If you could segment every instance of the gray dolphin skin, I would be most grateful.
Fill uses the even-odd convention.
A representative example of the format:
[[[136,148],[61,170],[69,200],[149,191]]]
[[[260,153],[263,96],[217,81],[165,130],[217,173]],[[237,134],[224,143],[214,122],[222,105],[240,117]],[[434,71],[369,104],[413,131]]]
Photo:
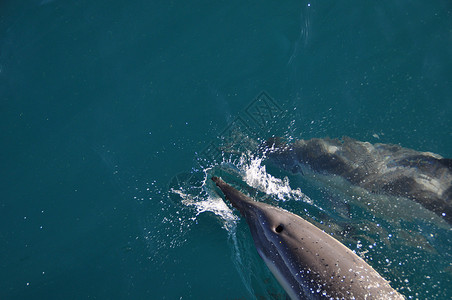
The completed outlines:
[[[432,211],[452,225],[452,161],[430,152],[420,152],[397,145],[363,142],[344,136],[343,139],[315,138],[308,140],[299,140],[287,145],[277,138],[273,138],[265,144],[269,159],[285,169],[294,173],[302,173],[311,171],[330,174],[343,177],[351,183],[361,187],[373,193],[381,193],[394,196],[402,196],[419,203],[427,209]]]
[[[334,238],[300,217],[285,210],[263,203],[255,201],[231,186],[218,177],[212,177],[212,179],[235,208],[237,208],[248,223],[255,246],[259,254],[291,299],[406,299],[392,288],[387,281],[362,259]]]

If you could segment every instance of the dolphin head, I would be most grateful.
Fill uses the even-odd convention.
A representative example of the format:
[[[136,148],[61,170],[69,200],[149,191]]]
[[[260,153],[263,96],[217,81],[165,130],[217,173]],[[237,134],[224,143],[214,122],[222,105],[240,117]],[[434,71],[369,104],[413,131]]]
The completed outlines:
[[[255,201],[251,198],[246,196],[228,184],[218,177],[212,177],[213,180],[233,206],[240,211],[241,215],[246,219],[257,251],[279,282],[288,293],[292,299],[298,299],[302,295],[306,293],[303,289],[307,285],[300,285],[291,275],[293,271],[298,272],[298,267],[296,261],[298,259],[289,253],[284,253],[285,257],[281,256],[281,249],[278,249],[278,245],[285,245],[288,239],[290,244],[290,233],[292,225],[288,218],[285,210],[263,203]],[[287,264],[284,260],[293,261],[292,265],[287,266]],[[290,266],[294,270],[289,270]]]
[[[235,208],[239,210],[242,215],[247,221],[250,227],[250,228],[257,229],[265,233],[266,239],[271,238],[272,241],[276,241],[278,236],[283,230],[288,220],[285,214],[286,211],[276,207],[263,203],[255,201],[251,198],[246,196],[228,184],[218,177],[212,177],[212,179]]]
[[[288,220],[284,210],[267,204],[255,201],[251,198],[246,196],[228,184],[218,177],[212,177],[212,179],[235,208],[239,210],[243,217],[246,219],[249,226],[257,231],[261,231],[265,236],[266,241],[269,239],[273,242],[277,242],[279,236],[287,225]]]
[[[310,232],[314,226],[300,217],[280,208],[264,203],[255,201],[234,188],[216,176],[212,179],[235,208],[237,208],[248,224],[257,252],[264,261],[291,299],[316,299],[323,294],[327,297],[324,286],[325,280],[320,272],[320,264],[325,264],[319,258],[316,249],[312,249],[312,244],[316,243],[316,233],[325,234],[316,228],[317,232]],[[304,239],[308,243],[304,249]]]
[[[213,180],[233,206],[238,209],[247,222],[257,250],[259,254],[281,285],[292,299],[344,298],[349,299],[403,299],[403,297],[390,287],[389,283],[362,259],[338,241],[312,224],[298,216],[285,210],[263,203],[255,201],[226,183],[218,177],[212,177]]]

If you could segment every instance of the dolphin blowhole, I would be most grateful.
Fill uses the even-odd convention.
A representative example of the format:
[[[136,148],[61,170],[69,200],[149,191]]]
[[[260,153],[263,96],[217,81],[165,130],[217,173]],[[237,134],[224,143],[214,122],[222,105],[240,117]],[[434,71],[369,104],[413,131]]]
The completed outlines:
[[[284,228],[283,224],[278,225],[275,229],[275,230],[277,233],[281,233],[282,232]]]

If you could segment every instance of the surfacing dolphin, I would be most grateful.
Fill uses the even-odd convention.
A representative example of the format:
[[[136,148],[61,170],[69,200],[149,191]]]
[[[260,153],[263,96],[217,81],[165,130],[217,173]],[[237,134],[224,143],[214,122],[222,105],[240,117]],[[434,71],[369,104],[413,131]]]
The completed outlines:
[[[283,288],[292,299],[406,299],[392,288],[387,281],[362,259],[334,238],[300,217],[285,210],[264,203],[256,202],[217,177],[212,177],[213,180],[233,206],[238,209],[248,223],[257,251]]]
[[[302,173],[312,171],[340,176],[352,183],[374,193],[383,193],[388,195],[405,197],[417,202],[452,224],[452,161],[430,152],[420,152],[397,145],[364,142],[358,141],[345,136],[342,140],[325,138],[326,139],[315,138],[308,140],[299,140],[291,144],[286,144],[277,138],[267,141],[266,146],[269,158],[287,170],[296,173]]]

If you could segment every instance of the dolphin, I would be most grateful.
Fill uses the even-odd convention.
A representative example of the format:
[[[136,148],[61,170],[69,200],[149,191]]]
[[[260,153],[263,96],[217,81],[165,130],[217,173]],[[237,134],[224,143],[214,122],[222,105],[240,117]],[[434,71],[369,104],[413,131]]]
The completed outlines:
[[[305,173],[314,172],[342,177],[352,184],[363,188],[372,193],[380,193],[392,196],[408,198],[420,204],[429,210],[435,213],[447,222],[452,225],[452,160],[430,152],[421,152],[396,145],[379,143],[373,144],[356,140],[348,137],[343,137],[342,139],[316,138],[308,140],[298,140],[291,144],[286,144],[278,138],[273,138],[267,141],[263,148],[270,160],[285,169],[294,173]]]
[[[218,177],[212,177],[212,179],[225,196],[247,221],[258,253],[291,299],[405,299],[405,297],[392,288],[389,283],[361,258],[337,240],[302,218],[288,211],[263,203],[255,201],[231,186]]]

